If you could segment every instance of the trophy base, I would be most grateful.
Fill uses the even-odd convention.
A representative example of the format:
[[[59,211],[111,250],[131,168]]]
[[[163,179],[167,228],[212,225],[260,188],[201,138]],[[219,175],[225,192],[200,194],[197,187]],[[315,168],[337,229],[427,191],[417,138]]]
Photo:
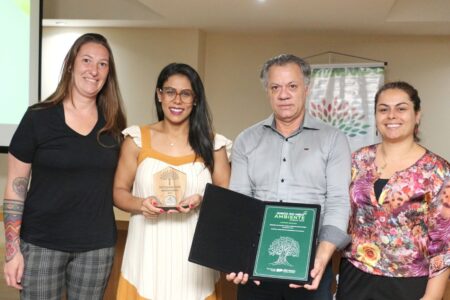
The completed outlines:
[[[177,207],[175,206],[158,206],[158,208],[160,208],[164,210],[165,211],[173,210],[177,210]],[[185,206],[181,206],[186,209],[186,208],[190,208],[189,207],[188,205],[183,205]]]

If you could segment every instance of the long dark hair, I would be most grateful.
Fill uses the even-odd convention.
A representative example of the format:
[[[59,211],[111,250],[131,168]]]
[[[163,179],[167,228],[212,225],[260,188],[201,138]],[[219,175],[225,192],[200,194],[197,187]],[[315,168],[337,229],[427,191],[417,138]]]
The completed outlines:
[[[163,88],[163,84],[173,75],[182,75],[188,78],[192,87],[195,96],[191,113],[189,117],[189,129],[188,140],[191,147],[194,151],[197,157],[201,157],[204,161],[205,165],[212,173],[214,169],[213,149],[214,141],[214,137],[212,125],[212,119],[209,108],[207,103],[203,84],[199,75],[192,67],[186,64],[178,63],[172,63],[163,68],[158,77],[155,91],[154,98],[158,119],[160,121],[164,120],[164,115],[161,103],[159,101],[157,91]]]
[[[109,70],[107,78],[102,88],[97,96],[97,104],[104,117],[106,122],[103,128],[101,128],[97,134],[97,139],[101,145],[100,136],[104,132],[111,133],[117,141],[122,141],[122,136],[121,132],[126,126],[126,119],[123,108],[123,102],[118,83],[114,59],[112,51],[106,38],[100,34],[94,33],[86,33],[79,37],[70,48],[64,60],[61,72],[61,76],[56,89],[47,99],[33,106],[36,109],[54,106],[62,102],[67,96],[71,97],[71,93],[73,86],[73,70],[76,57],[81,47],[87,43],[96,43],[105,47],[109,54]]]

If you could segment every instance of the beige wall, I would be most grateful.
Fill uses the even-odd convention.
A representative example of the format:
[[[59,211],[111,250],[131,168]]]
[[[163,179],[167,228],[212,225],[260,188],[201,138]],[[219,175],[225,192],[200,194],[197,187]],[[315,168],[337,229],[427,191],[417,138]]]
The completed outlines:
[[[450,144],[448,137],[450,130],[450,123],[446,118],[450,111],[450,36],[440,37],[370,36],[311,34],[293,34],[285,35],[221,33],[205,33],[195,30],[169,30],[147,29],[92,28],[75,29],[67,28],[43,28],[43,97],[53,90],[59,75],[62,57],[75,37],[72,32],[79,34],[90,31],[94,31],[104,34],[109,40],[114,51],[120,84],[125,103],[129,124],[138,124],[151,122],[155,120],[152,98],[157,74],[166,64],[175,61],[187,63],[198,69],[203,76],[210,105],[213,113],[216,130],[232,139],[244,128],[266,117],[271,112],[258,78],[261,65],[266,59],[276,54],[289,52],[302,56],[306,56],[326,51],[336,51],[388,62],[386,80],[407,80],[419,90],[423,103],[423,115],[421,130],[424,145],[450,161]],[[1,154],[0,159],[0,192],[3,192],[6,175],[6,155]],[[61,50],[62,41],[65,41],[65,51]]]
[[[417,88],[422,100],[423,117],[420,129],[423,144],[449,160],[450,156],[450,142],[447,137],[450,130],[450,122],[445,122],[450,110],[450,37],[429,37],[381,36],[375,37],[363,36],[296,34],[280,36],[262,35],[208,34],[206,40],[206,61],[205,82],[217,129],[232,138],[242,129],[265,117],[270,113],[269,106],[258,78],[260,67],[266,59],[280,53],[293,53],[303,57],[327,51],[341,52],[388,62],[386,73],[386,80],[402,80],[410,82]]]
[[[121,91],[124,101],[126,111],[130,124],[137,124],[153,122],[156,118],[153,102],[154,89],[159,71],[167,64],[176,61],[185,62],[198,69],[203,69],[203,61],[198,58],[203,49],[200,32],[196,30],[168,30],[101,28],[75,29],[69,28],[44,28],[42,46],[42,97],[44,98],[55,89],[57,83],[62,62],[65,54],[75,39],[81,34],[87,32],[97,32],[106,36],[111,45],[116,63]],[[65,47],[58,46],[63,42]]]
[[[133,29],[107,28],[48,28],[43,28],[42,49],[42,98],[47,97],[55,88],[57,84],[63,59],[75,39],[80,35],[87,32],[97,32],[106,36],[113,50],[121,89],[129,124],[142,124],[154,122],[156,118],[153,102],[154,89],[159,71],[167,64],[175,61],[188,63],[198,70],[204,70],[204,62],[199,55],[203,55],[205,38],[203,33],[196,30]],[[0,154],[0,191],[3,196],[7,173],[6,154]]]

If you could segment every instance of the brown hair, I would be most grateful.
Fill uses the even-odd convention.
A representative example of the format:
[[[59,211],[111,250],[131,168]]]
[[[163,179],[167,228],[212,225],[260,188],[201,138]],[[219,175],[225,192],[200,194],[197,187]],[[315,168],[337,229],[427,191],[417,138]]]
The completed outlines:
[[[61,76],[56,89],[49,97],[42,102],[37,104],[32,108],[43,108],[57,105],[63,101],[67,96],[71,97],[71,91],[73,87],[73,77],[72,72],[77,54],[82,46],[87,43],[96,43],[105,47],[109,54],[109,70],[106,82],[97,96],[97,104],[104,117],[106,122],[103,128],[100,129],[97,135],[97,140],[99,141],[100,134],[107,132],[113,135],[119,141],[123,140],[121,132],[126,126],[126,118],[124,114],[122,97],[120,92],[113,55],[107,39],[102,35],[95,33],[86,33],[79,37],[70,48],[64,60],[61,72]]]

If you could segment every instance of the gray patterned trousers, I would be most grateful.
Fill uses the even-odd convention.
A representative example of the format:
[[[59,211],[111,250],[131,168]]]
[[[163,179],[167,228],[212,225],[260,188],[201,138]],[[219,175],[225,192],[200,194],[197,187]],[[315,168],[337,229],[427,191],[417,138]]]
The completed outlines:
[[[21,240],[21,250],[24,257],[24,273],[22,279],[22,283],[23,289],[20,296],[21,300],[61,300],[64,292],[67,300],[101,300],[103,296],[113,263],[114,253],[114,247],[100,249],[82,252],[65,252],[39,247]]]

